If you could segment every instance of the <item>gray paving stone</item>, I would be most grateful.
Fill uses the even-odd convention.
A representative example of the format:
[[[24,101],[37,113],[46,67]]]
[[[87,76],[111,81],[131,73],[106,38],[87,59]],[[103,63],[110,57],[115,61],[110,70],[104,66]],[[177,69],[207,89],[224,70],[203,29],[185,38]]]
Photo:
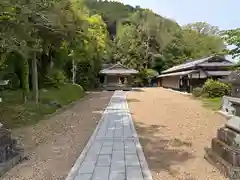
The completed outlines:
[[[97,166],[110,166],[111,162],[111,155],[99,155],[97,163]]]
[[[96,167],[94,171],[94,173],[92,179],[93,180],[107,180],[109,179],[109,175],[110,167]]]
[[[123,162],[119,161],[117,162],[115,162],[111,164],[111,171],[121,173],[125,173],[125,169],[126,167],[124,161]]]
[[[103,141],[103,145],[102,143],[103,147],[110,146],[112,147],[113,145],[113,140],[107,140]]]
[[[92,174],[78,174],[80,175],[76,176],[74,180],[91,180]]]
[[[136,143],[135,145],[134,141],[126,141],[125,144],[125,153],[128,154],[136,154],[137,152],[136,147]]]
[[[98,159],[98,155],[95,155],[88,153],[84,160],[86,162],[87,162],[91,163],[96,164],[96,163]]]
[[[122,129],[117,129],[115,132],[114,136],[117,137],[122,137],[123,136],[123,132]]]
[[[126,178],[125,174],[121,173],[114,172],[110,172],[110,175],[109,180],[125,180],[125,176]]]
[[[113,147],[111,146],[103,146],[100,152],[100,155],[108,155],[112,154]]]
[[[126,173],[127,177],[127,180],[143,180],[143,178],[140,166],[136,167],[127,167],[127,175]]]
[[[127,105],[125,92],[120,91],[116,91],[113,96],[109,105],[104,113],[100,123],[98,125],[98,129],[89,149],[87,149],[85,157],[83,155],[82,161],[78,161],[79,165],[76,169],[77,176],[75,175],[69,175],[76,178],[65,179],[67,180],[152,180],[152,177],[147,165],[146,161],[133,124],[130,112]]]
[[[94,141],[91,147],[90,148],[89,153],[95,154],[99,154],[101,149],[102,144],[99,142]]]
[[[124,151],[113,151],[112,156],[112,161],[115,162],[125,162],[124,159]]]
[[[126,154],[125,157],[126,162],[126,166],[140,166],[140,164],[137,154]]]
[[[85,161],[84,161],[80,167],[78,174],[90,174],[94,172],[94,169],[96,164],[91,162]]]
[[[115,141],[114,144],[113,149],[116,150],[124,150],[124,143],[121,141]]]

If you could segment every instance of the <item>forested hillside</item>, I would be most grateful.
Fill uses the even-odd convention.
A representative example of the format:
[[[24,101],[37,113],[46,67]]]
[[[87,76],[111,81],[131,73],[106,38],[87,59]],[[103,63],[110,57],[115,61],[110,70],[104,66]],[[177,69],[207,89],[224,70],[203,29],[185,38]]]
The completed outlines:
[[[222,53],[224,47],[223,42],[220,37],[218,28],[205,23],[199,23],[191,24],[181,27],[175,22],[156,14],[150,10],[139,7],[133,7],[116,2],[112,2],[92,0],[51,0],[47,1],[43,0],[18,1],[12,0],[2,0],[0,4],[1,15],[0,20],[1,72],[1,79],[10,79],[14,88],[21,88],[23,91],[23,98],[26,103],[26,101],[30,90],[32,90],[35,101],[38,102],[38,89],[51,87],[66,82],[78,83],[86,89],[99,87],[99,81],[98,74],[103,63],[120,61],[127,66],[138,69],[141,73],[139,77],[140,81],[150,76],[154,71],[161,72],[162,70],[183,62],[188,59],[193,59],[214,54]]]
[[[112,63],[120,61],[125,65],[140,71],[140,75],[135,79],[135,83],[143,84],[150,78],[165,69],[191,59],[222,53],[225,48],[218,28],[203,22],[199,22],[182,27],[175,22],[155,13],[150,10],[114,2],[91,0],[23,0],[19,1],[13,0],[0,0],[0,79],[2,85],[4,80],[9,80],[2,105],[2,118],[14,120],[31,119],[30,117],[38,115],[50,113],[55,107],[49,111],[49,104],[56,104],[49,101],[56,100],[65,104],[82,96],[78,92],[75,86],[70,84],[79,84],[86,90],[100,87],[99,78],[99,71],[104,63]],[[226,31],[223,39],[230,44],[235,44],[237,48],[230,53],[239,55],[239,30]],[[61,94],[65,92],[74,96],[67,98]],[[40,104],[35,107],[31,104]],[[82,91],[81,86],[78,90]]]
[[[181,27],[175,22],[169,19],[167,19],[155,13],[148,9],[143,9],[139,7],[133,7],[116,2],[100,1],[92,0],[88,2],[88,6],[91,10],[92,13],[100,14],[107,25],[109,33],[113,40],[111,46],[112,47],[109,61],[110,60],[115,61],[120,61],[129,66],[142,70],[152,68],[159,72],[174,65],[181,63],[188,59],[194,59],[209,55],[221,53],[224,48],[224,44],[219,35],[219,29],[204,22],[202,22],[191,24]]]

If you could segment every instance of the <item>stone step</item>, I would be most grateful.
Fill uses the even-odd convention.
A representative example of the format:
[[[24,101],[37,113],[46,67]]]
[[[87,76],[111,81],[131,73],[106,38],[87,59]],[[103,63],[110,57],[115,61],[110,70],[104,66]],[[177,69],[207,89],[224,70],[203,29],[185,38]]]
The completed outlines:
[[[240,167],[240,150],[238,149],[233,148],[229,146],[223,142],[217,139],[217,138],[213,138],[215,139],[212,139],[212,151],[222,158],[223,159],[235,167]]]
[[[221,127],[223,128],[218,129],[217,134],[217,139],[223,142],[229,146],[233,148],[240,148],[240,134],[226,127]]]
[[[205,152],[206,152],[204,157],[208,162],[214,166],[226,177],[231,180],[239,180],[240,178],[240,169],[239,167],[235,167],[233,166],[229,163],[223,159],[218,155],[211,150],[213,149],[207,148],[206,147]]]

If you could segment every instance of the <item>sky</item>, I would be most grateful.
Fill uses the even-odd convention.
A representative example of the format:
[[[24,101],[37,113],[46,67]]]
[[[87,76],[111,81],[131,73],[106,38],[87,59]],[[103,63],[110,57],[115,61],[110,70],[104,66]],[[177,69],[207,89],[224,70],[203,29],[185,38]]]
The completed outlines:
[[[240,28],[240,16],[239,14],[240,0],[119,0],[125,4],[129,4],[133,6],[139,5],[143,8],[148,8],[161,15],[167,18],[173,19],[181,25],[190,23],[203,21],[215,26],[217,26],[222,30]]]

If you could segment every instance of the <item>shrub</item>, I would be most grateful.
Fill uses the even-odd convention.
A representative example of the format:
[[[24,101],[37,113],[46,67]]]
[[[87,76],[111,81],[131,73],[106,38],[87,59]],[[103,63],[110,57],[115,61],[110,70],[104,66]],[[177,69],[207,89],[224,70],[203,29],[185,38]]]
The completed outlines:
[[[64,84],[65,83],[67,78],[66,77],[63,71],[56,69],[52,69],[54,70],[50,70],[50,72],[49,72],[45,81],[47,83],[44,83],[48,86],[51,86],[58,87]]]
[[[198,97],[202,96],[203,92],[203,88],[199,87],[195,87],[197,88],[194,88],[192,94],[194,95],[192,96]]]
[[[229,95],[231,92],[231,86],[227,84],[223,83],[222,82],[211,79],[210,79],[206,81],[203,87],[203,93],[209,95],[207,96],[212,98],[215,97],[221,97],[225,95]]]

